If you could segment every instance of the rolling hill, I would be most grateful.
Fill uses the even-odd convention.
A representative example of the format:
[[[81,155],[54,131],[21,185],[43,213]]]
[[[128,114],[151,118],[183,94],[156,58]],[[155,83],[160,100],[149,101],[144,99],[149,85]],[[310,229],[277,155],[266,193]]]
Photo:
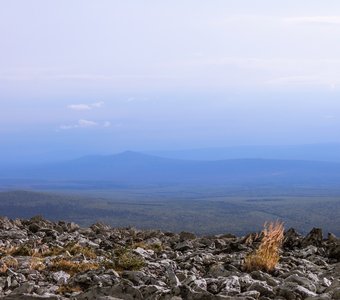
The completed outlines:
[[[8,178],[65,181],[92,181],[96,182],[107,181],[119,184],[143,185],[148,184],[205,184],[209,185],[218,184],[266,184],[331,185],[337,185],[340,181],[340,163],[296,160],[252,159],[237,159],[210,161],[203,161],[185,160],[164,158],[135,152],[128,151],[116,155],[102,156],[88,156],[73,160],[60,163],[40,165],[31,168],[0,170],[0,175],[2,179]]]
[[[169,158],[191,160],[207,160],[211,161],[215,160],[238,159],[254,158],[261,159],[273,159],[296,160],[322,161],[335,162],[340,162],[340,144],[332,143],[324,144],[289,145],[276,145],[268,146],[264,145],[254,146],[215,147],[194,149],[178,150],[150,151],[144,153]]]

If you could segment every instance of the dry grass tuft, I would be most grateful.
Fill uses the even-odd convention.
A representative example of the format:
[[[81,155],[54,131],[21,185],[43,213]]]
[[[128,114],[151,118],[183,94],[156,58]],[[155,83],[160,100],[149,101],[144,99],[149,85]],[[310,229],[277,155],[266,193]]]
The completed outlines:
[[[82,246],[77,243],[69,243],[63,247],[57,246],[59,247],[52,247],[47,250],[43,255],[44,257],[51,256],[57,256],[62,255],[68,253],[73,256],[77,255],[82,254],[87,258],[85,259],[93,259],[97,258],[97,256],[95,252],[92,248],[84,246]]]
[[[7,269],[8,271],[8,267],[5,263],[1,263],[0,261],[0,274],[6,273]]]
[[[144,249],[147,250],[152,250],[156,253],[159,253],[164,250],[163,244],[159,243],[148,244],[144,242],[137,242],[139,243],[135,243],[130,247],[133,249],[135,249],[139,247]]]
[[[111,260],[106,258],[105,260],[104,258],[104,260],[100,262],[100,266],[104,268],[106,270],[113,269],[114,271],[116,264],[115,265],[114,261]]]
[[[0,247],[0,257],[6,256],[7,255],[11,255],[15,250],[16,249],[18,248],[11,245],[8,245],[4,247]]]
[[[0,264],[0,273],[4,273],[6,272],[8,268],[14,268],[18,267],[18,260],[13,257],[9,255],[2,258],[1,257]]]
[[[59,246],[55,246],[50,248],[45,252],[44,252],[42,256],[45,257],[54,256],[58,256],[64,254],[66,251],[63,247]]]
[[[76,245],[71,246],[65,249],[72,255],[82,254],[88,259],[96,259],[97,257],[96,253],[95,252],[92,248],[84,246],[80,246],[79,244],[74,244]]]
[[[17,247],[12,250],[11,255],[16,256],[32,256],[34,252],[31,246],[27,245],[28,244],[24,244]]]
[[[248,271],[260,270],[270,272],[274,270],[278,262],[280,257],[279,252],[281,248],[284,236],[284,226],[282,222],[277,221],[275,222],[265,223],[264,228],[262,232],[262,239],[258,249],[248,255],[245,259],[244,267]]]
[[[30,261],[30,262],[29,266],[31,270],[43,271],[46,267],[44,263],[43,259],[36,257],[32,257]]]
[[[72,275],[82,272],[86,272],[91,270],[95,270],[99,268],[99,264],[95,263],[87,262],[76,262],[65,259],[61,259],[59,260],[55,260],[51,266],[51,268],[50,266],[51,271],[64,271]]]
[[[57,293],[62,294],[69,294],[77,292],[82,292],[82,290],[80,286],[79,286],[62,285],[58,288]]]

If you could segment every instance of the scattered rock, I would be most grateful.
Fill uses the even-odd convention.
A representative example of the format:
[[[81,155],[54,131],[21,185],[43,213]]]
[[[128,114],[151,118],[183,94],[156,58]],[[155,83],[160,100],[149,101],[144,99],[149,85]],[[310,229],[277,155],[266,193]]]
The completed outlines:
[[[305,247],[310,245],[317,246],[321,246],[323,240],[323,236],[322,229],[318,228],[313,228],[309,234],[302,240],[302,246]]]
[[[340,299],[340,241],[333,235],[329,234],[327,239],[323,240],[321,229],[315,228],[305,237],[290,229],[286,232],[280,261],[275,271],[268,273],[261,271],[245,272],[243,268],[244,257],[259,245],[261,236],[252,234],[242,237],[226,234],[213,236],[197,237],[193,233],[183,232],[177,234],[155,230],[138,230],[134,228],[115,228],[99,223],[93,225],[89,228],[81,228],[75,223],[60,222],[54,223],[37,216],[28,220],[12,220],[2,217],[0,221],[0,298],[9,300],[16,299],[33,300],[37,299],[58,300],[70,299],[77,300],[123,300],[127,299],[174,300],[223,300],[242,299],[246,300],[291,299]]]
[[[59,272],[52,273],[52,278],[54,279],[57,284],[61,285],[65,285],[70,277],[71,276],[67,273],[63,271],[59,271]]]
[[[175,250],[181,251],[185,251],[193,248],[193,246],[191,242],[189,241],[184,241],[179,243],[175,246]]]

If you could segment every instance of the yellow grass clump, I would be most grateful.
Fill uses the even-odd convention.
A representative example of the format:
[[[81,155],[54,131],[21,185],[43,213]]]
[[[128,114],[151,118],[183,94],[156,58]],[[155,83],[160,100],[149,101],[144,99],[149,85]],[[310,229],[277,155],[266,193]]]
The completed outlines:
[[[163,244],[159,243],[148,244],[144,242],[139,242],[137,243],[132,244],[131,248],[133,249],[137,249],[138,247],[142,248],[146,250],[152,250],[157,253],[159,253],[164,250]]]
[[[69,260],[65,259],[62,259],[58,260],[54,260],[52,265],[50,267],[51,271],[64,271],[72,275],[82,272],[86,272],[91,270],[95,270],[99,268],[99,264],[95,263],[87,262],[76,262]]]
[[[9,255],[2,258],[1,257],[0,264],[0,273],[4,273],[6,272],[8,268],[16,268],[18,265],[18,261],[13,257]]]
[[[29,266],[31,270],[34,270],[43,271],[46,267],[44,263],[43,259],[36,257],[31,257],[31,258]]]
[[[57,291],[60,294],[72,293],[77,292],[82,292],[82,290],[80,286],[60,285]]]
[[[284,226],[282,222],[278,221],[274,222],[264,223],[264,228],[262,232],[262,239],[258,249],[246,256],[244,264],[246,270],[249,271],[260,270],[270,272],[274,270],[278,262],[280,257],[279,253],[281,248],[284,236]]]
[[[93,259],[97,258],[97,256],[94,250],[89,247],[78,245],[80,244],[74,243],[69,243],[63,247],[57,246],[59,247],[52,247],[47,250],[43,254],[44,257],[51,256],[55,256],[62,255],[67,253],[73,256],[78,254],[82,254],[88,259]]]
[[[0,258],[7,255],[11,255],[15,250],[17,248],[11,245],[8,245],[4,247],[0,247]]]

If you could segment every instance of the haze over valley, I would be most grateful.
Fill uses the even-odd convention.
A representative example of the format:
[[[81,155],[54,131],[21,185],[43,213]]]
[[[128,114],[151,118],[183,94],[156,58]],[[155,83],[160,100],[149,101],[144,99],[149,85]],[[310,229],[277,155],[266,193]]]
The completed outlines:
[[[267,219],[283,219],[287,226],[295,227],[305,234],[313,226],[322,226],[326,230],[339,234],[340,188],[340,164],[337,160],[337,145],[288,146],[293,152],[284,152],[285,147],[256,147],[260,152],[253,151],[253,156],[265,157],[269,154],[262,149],[277,149],[277,159],[269,158],[242,158],[242,151],[239,158],[230,158],[235,153],[229,149],[203,149],[157,153],[165,157],[131,151],[110,155],[92,155],[70,160],[10,167],[2,168],[0,174],[0,208],[7,216],[28,218],[38,214],[53,220],[63,219],[75,221],[84,226],[100,221],[116,226],[136,226],[142,228],[159,228],[163,230],[180,231],[184,230],[202,234],[211,234],[222,233],[227,227],[229,232],[239,235],[244,234],[250,230],[258,230]],[[320,158],[324,151],[335,154],[325,157],[324,161],[300,160],[301,151],[295,149],[314,150],[306,153]],[[221,156],[230,159],[213,159],[217,152]],[[290,160],[281,158],[285,154],[291,156]],[[188,153],[192,154],[191,159],[184,158]],[[315,149],[323,149],[319,153]],[[246,147],[247,152],[252,148]]]
[[[117,226],[192,231],[202,234],[230,232],[238,234],[258,230],[266,220],[279,219],[305,233],[316,225],[339,234],[340,204],[340,43],[336,38],[340,33],[340,7],[338,1],[332,0],[323,5],[318,1],[285,1],[284,6],[268,0],[252,2],[247,0],[233,1],[215,0],[211,3],[191,0],[166,2],[160,1],[76,1],[12,0],[0,4],[0,189],[0,215],[27,218],[40,214],[54,220],[60,219],[75,220],[84,226],[99,220]]]

